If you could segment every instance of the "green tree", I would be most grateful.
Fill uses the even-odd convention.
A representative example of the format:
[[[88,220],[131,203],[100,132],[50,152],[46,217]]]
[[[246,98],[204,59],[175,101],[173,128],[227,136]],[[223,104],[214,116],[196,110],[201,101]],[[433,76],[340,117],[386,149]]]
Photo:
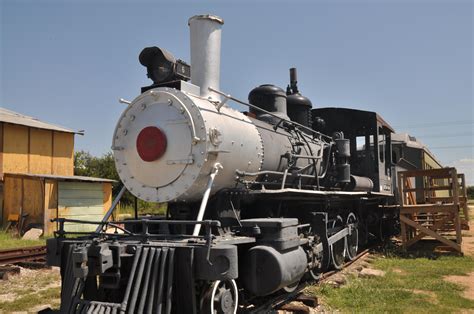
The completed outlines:
[[[468,199],[474,199],[474,186],[468,186],[467,189],[467,195]]]

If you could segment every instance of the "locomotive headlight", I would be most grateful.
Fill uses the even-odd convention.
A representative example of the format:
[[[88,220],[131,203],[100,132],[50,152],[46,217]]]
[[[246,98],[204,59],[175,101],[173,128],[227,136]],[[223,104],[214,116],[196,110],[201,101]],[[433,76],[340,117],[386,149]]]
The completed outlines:
[[[139,56],[140,63],[147,68],[147,76],[156,84],[168,82],[174,80],[189,80],[190,76],[190,66],[180,60],[176,60],[172,54],[164,49],[157,47],[148,47],[143,49]]]

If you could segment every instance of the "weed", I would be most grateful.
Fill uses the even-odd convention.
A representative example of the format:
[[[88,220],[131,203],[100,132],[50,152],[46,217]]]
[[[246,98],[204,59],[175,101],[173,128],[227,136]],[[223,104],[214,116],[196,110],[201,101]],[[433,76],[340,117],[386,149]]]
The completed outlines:
[[[386,271],[385,277],[367,278],[368,279],[354,278],[345,286],[337,288],[324,284],[318,287],[312,287],[309,291],[322,297],[325,303],[331,308],[337,309],[343,312],[386,312],[395,313],[418,312],[422,313],[435,312],[449,313],[469,309],[474,309],[474,301],[465,298],[461,295],[465,287],[443,280],[446,275],[464,275],[474,270],[474,261],[471,257],[451,256],[441,256],[430,253],[419,253],[402,258],[393,248],[385,251],[386,255],[381,255],[372,262],[372,267]]]
[[[0,310],[7,311],[24,311],[29,310],[37,305],[48,304],[54,307],[59,304],[60,287],[47,288],[49,289],[41,290],[36,293],[25,293],[11,302],[4,302],[0,303]]]
[[[0,228],[0,250],[5,249],[34,246],[45,245],[45,239],[40,238],[39,240],[22,240],[24,239],[14,237],[8,233],[5,233],[3,229],[2,231]]]

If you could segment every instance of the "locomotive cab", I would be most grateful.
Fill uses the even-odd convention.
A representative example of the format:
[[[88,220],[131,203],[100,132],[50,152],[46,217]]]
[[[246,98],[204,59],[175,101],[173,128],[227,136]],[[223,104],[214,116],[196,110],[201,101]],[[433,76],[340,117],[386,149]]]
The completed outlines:
[[[342,131],[345,137],[350,140],[350,147],[351,155],[350,159],[351,173],[355,176],[351,177],[352,185],[356,184],[355,189],[368,189],[370,182],[362,178],[367,177],[372,181],[373,187],[372,191],[389,194],[393,194],[392,178],[392,170],[391,135],[394,131],[392,127],[380,116],[374,112],[343,108],[320,108],[311,110],[315,122],[313,126],[316,130],[327,134],[331,134],[335,132]]]

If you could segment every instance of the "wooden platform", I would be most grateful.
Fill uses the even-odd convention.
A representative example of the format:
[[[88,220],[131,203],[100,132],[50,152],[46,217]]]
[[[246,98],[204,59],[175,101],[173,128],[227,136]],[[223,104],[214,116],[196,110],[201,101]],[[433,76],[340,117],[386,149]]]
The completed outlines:
[[[401,200],[400,215],[402,246],[406,249],[422,239],[426,237],[431,237],[461,253],[462,253],[461,246],[462,239],[461,230],[468,228],[468,212],[466,192],[465,178],[463,174],[457,174],[456,168],[444,168],[440,169],[418,170],[398,172],[398,179],[399,193]],[[417,203],[417,198],[415,193],[423,193],[424,203]],[[416,184],[417,182],[419,186],[412,186]]]

